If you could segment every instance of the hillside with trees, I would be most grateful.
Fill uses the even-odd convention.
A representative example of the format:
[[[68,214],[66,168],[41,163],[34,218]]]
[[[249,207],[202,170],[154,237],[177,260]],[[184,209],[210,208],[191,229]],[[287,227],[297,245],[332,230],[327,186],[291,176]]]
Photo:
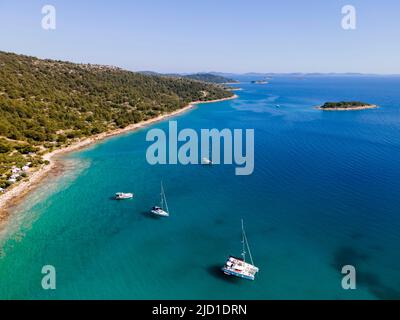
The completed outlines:
[[[170,73],[164,74],[151,71],[142,71],[139,73],[146,75],[154,75],[173,78],[181,78],[195,80],[208,83],[218,84],[223,85],[221,84],[238,83],[238,81],[234,79],[218,75],[211,73],[204,73],[186,74],[182,74]]]
[[[237,83],[239,81],[229,78],[228,78],[210,73],[196,73],[198,74],[185,75],[184,78],[201,81],[210,83],[221,84],[233,83]]]
[[[233,94],[218,86],[188,79],[164,77],[130,72],[115,67],[45,60],[10,53],[0,52],[0,188],[8,187],[12,167],[20,167],[30,163],[31,167],[40,164],[43,153],[64,146],[77,139],[120,128],[179,109],[193,101],[206,101],[229,97]]]

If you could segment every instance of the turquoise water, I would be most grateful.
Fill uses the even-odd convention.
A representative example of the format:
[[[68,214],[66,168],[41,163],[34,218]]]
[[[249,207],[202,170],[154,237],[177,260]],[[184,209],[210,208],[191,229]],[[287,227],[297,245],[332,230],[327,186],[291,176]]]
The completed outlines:
[[[375,299],[400,298],[400,77],[313,77],[299,78],[277,77],[268,85],[251,84],[243,77],[238,100],[203,105],[177,118],[179,128],[255,128],[255,170],[252,176],[234,176],[234,166],[223,165],[210,167],[173,165],[152,167],[146,163],[145,153],[149,143],[145,141],[146,130],[110,139],[88,149],[68,156],[65,161],[68,171],[62,176],[51,177],[17,209],[7,233],[2,235],[0,266],[0,298],[41,299],[85,298],[148,299]],[[241,248],[240,220],[243,216],[254,260],[261,271],[254,282],[224,277],[219,270],[229,254],[239,255]],[[380,109],[349,112],[323,112],[312,108],[327,100],[361,100],[379,105]],[[154,219],[147,214],[149,208],[158,202],[159,184],[162,178],[171,211],[169,219]],[[357,290],[346,291],[341,288],[341,266],[352,263],[357,269]],[[57,272],[57,291],[41,290],[41,267],[48,264],[55,265]],[[136,199],[117,203],[110,198],[117,191],[135,192]],[[152,126],[167,129],[169,123],[163,122]]]

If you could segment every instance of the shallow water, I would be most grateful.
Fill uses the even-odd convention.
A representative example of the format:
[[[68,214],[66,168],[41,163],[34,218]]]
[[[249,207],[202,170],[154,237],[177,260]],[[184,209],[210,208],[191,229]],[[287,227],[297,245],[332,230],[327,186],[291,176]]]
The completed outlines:
[[[299,78],[277,77],[267,85],[250,84],[244,77],[238,100],[203,105],[176,118],[179,128],[255,128],[255,170],[252,176],[234,176],[234,166],[226,165],[208,167],[174,165],[153,167],[146,163],[145,153],[149,143],[144,140],[148,129],[106,140],[89,149],[68,156],[67,163],[72,167],[65,176],[50,179],[18,208],[7,234],[2,236],[2,256],[0,260],[0,298],[44,299],[85,298],[155,299],[377,299],[400,298],[400,102],[400,77],[311,77]],[[244,218],[254,260],[260,271],[255,282],[225,277],[219,270],[229,254],[238,255],[241,249],[240,218]],[[359,100],[380,105],[379,109],[347,112],[323,112],[312,107],[333,100]],[[163,180],[171,214],[169,219],[154,219],[148,215],[148,209],[159,201],[159,182]],[[55,265],[57,272],[57,291],[44,291],[41,287],[41,267],[48,264]],[[346,291],[341,288],[341,266],[353,264],[357,270],[357,290]],[[117,202],[110,199],[116,191],[134,192],[137,197],[131,201]],[[168,121],[151,126],[167,129]]]

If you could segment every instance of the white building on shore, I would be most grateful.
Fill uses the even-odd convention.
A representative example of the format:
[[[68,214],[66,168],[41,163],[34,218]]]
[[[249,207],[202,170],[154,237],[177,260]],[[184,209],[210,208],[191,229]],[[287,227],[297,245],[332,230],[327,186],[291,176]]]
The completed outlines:
[[[12,171],[13,174],[16,174],[20,172],[21,170],[21,169],[16,167],[12,167],[11,171]]]

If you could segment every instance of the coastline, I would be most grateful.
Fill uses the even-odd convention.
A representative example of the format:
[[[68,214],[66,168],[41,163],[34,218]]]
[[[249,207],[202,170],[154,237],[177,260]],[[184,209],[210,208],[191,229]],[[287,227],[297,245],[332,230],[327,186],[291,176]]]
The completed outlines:
[[[194,101],[182,108],[172,112],[160,115],[154,118],[129,125],[124,128],[101,133],[72,143],[72,144],[66,147],[58,149],[43,155],[43,161],[49,161],[49,165],[43,165],[38,168],[25,179],[17,184],[0,196],[0,231],[4,228],[11,214],[11,209],[23,201],[28,194],[37,188],[44,179],[53,171],[57,169],[59,165],[57,157],[64,154],[80,150],[90,146],[107,138],[135,131],[150,125],[181,114],[192,109],[200,104],[213,103],[235,99],[239,97],[236,94],[231,97],[208,101]]]
[[[317,106],[316,108],[323,111],[354,111],[358,110],[373,109],[378,108],[378,106],[376,105],[366,105],[357,107],[343,108],[322,108],[321,106]]]

